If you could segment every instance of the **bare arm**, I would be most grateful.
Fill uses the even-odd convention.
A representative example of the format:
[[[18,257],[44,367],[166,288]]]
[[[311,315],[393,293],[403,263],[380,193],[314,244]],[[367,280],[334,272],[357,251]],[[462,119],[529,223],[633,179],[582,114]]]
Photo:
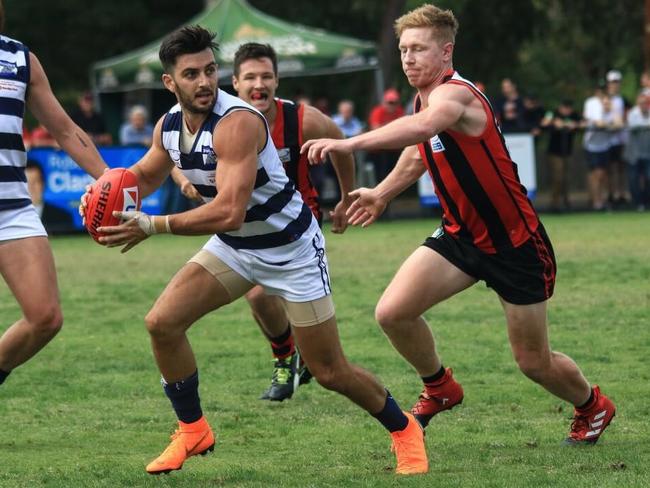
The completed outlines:
[[[225,232],[239,229],[244,222],[247,206],[253,190],[257,172],[257,159],[258,151],[262,150],[266,141],[266,131],[262,120],[256,115],[247,111],[238,111],[229,115],[219,123],[215,129],[213,138],[214,150],[219,156],[216,173],[217,196],[209,203],[186,212],[170,216],[169,223],[172,232],[176,234],[189,235],[199,235]]]
[[[469,89],[458,85],[441,85],[432,92],[429,98],[427,108],[417,114],[402,117],[375,130],[341,141],[334,141],[330,139],[306,142],[303,146],[302,152],[308,151],[309,162],[316,163],[321,161],[332,152],[351,152],[357,150],[397,149],[420,143],[449,128],[453,128],[463,132],[472,131],[485,126],[486,116],[482,106]]]
[[[332,231],[335,233],[343,233],[347,226],[347,221],[346,212],[351,200],[349,194],[354,188],[354,165],[355,167],[354,155],[350,153],[331,153],[330,157],[338,182],[341,195],[341,199],[330,216],[332,219]],[[303,122],[303,140],[307,141],[312,139],[321,138],[343,139],[344,136],[338,126],[328,117],[318,110],[310,106],[306,106]]]
[[[416,146],[409,146],[403,150],[395,166],[385,179],[377,185],[374,189],[381,198],[387,203],[401,193],[418,180],[426,170],[418,150]]]
[[[138,178],[138,183],[143,197],[148,196],[161,186],[174,166],[168,153],[162,145],[161,136],[163,117],[161,117],[154,128],[152,145],[142,158],[130,168]]]
[[[410,146],[404,149],[395,167],[383,181],[373,189],[361,188],[351,192],[351,196],[355,199],[348,209],[347,214],[349,218],[349,223],[353,225],[361,225],[365,227],[373,223],[384,211],[389,201],[398,195],[416,181],[424,173],[425,169],[416,146]]]
[[[27,106],[31,112],[47,129],[53,136],[64,151],[69,154],[76,163],[96,179],[100,177],[107,167],[89,136],[75,124],[61,106],[52,91],[44,70],[37,57],[30,51],[30,81],[27,102]]]
[[[184,196],[192,200],[198,201],[202,202],[202,198],[198,191],[194,186],[178,167],[174,166],[171,172],[171,176],[174,182],[179,188]]]

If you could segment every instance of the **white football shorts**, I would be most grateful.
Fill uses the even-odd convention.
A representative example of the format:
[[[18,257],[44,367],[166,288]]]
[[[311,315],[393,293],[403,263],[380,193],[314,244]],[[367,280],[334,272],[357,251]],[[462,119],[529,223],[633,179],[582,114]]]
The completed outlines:
[[[253,250],[236,250],[224,243],[215,235],[204,245],[203,249],[215,255],[246,280],[252,283],[261,285],[269,295],[279,295],[289,302],[306,302],[313,301],[331,294],[328,265],[325,250],[325,242],[321,233],[317,232],[313,238],[309,239],[292,254],[289,259],[281,262],[267,262],[259,258]]]
[[[47,237],[47,233],[34,206],[30,205],[20,208],[0,211],[0,241],[42,236]]]

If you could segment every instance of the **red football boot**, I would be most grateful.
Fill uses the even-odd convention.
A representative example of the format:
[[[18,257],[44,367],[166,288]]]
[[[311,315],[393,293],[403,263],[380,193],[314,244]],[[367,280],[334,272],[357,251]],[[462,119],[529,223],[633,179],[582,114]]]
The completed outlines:
[[[594,400],[588,408],[581,409],[575,408],[574,413],[574,418],[568,436],[564,442],[569,445],[576,445],[595,444],[615,415],[616,409],[612,401],[606,396],[601,393],[598,385],[593,385]]]
[[[427,426],[432,417],[442,411],[450,409],[462,403],[464,395],[462,386],[454,380],[451,368],[446,368],[444,376],[439,380],[434,383],[426,384],[415,405],[412,407],[411,412],[423,428]]]

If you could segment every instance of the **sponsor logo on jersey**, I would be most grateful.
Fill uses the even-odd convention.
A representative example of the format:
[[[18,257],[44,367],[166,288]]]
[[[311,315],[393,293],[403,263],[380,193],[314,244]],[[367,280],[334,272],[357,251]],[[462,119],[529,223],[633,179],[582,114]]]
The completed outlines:
[[[17,63],[4,60],[0,60],[0,75],[17,75],[18,71],[18,68]]]
[[[437,135],[430,139],[430,141],[432,150],[434,153],[438,152],[442,152],[446,150],[444,146],[440,140],[438,135]]]
[[[123,211],[133,211],[137,210],[138,192],[138,187],[129,187],[127,188],[123,188]]]
[[[202,149],[201,151],[203,155],[203,161],[204,165],[215,165],[217,159],[212,147],[209,145],[202,145]]]

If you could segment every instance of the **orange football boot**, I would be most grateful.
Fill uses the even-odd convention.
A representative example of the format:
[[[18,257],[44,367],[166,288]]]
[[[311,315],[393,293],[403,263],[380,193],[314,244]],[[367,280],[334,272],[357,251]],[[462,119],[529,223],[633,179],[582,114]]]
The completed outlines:
[[[397,460],[396,474],[407,475],[424,473],[428,472],[428,460],[425,448],[423,430],[419,422],[409,412],[404,412],[408,420],[407,426],[404,430],[391,433],[392,441],[392,448],[395,453]]]
[[[147,465],[146,470],[149,474],[162,474],[181,469],[186,459],[195,455],[204,455],[214,450],[215,440],[213,433],[204,415],[198,420],[191,423],[185,423],[179,420],[179,427],[171,437],[171,442],[160,456]]]

